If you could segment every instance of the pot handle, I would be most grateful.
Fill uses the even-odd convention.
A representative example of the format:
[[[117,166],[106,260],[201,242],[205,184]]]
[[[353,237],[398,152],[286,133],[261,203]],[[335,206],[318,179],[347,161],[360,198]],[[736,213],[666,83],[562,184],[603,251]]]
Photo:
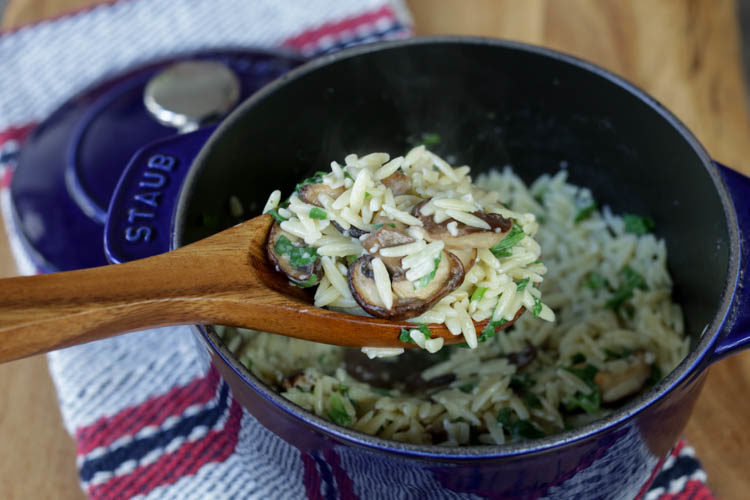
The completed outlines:
[[[724,324],[723,328],[727,333],[718,340],[711,362],[717,361],[740,350],[750,347],[750,285],[748,281],[747,269],[750,262],[750,178],[714,161],[726,185],[735,207],[740,240],[739,275],[736,285],[731,307]]]
[[[104,235],[104,246],[107,259],[112,263],[121,263],[148,257],[169,251],[174,229],[174,215],[182,186],[193,161],[204,144],[215,129],[215,125],[202,128],[193,132],[178,135],[147,145],[135,153],[120,178],[109,206]]]

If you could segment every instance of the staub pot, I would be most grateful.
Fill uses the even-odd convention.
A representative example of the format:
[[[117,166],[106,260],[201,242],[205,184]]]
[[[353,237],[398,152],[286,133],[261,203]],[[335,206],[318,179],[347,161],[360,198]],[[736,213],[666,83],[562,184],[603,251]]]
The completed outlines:
[[[692,347],[689,356],[657,385],[607,417],[582,428],[533,441],[500,446],[454,448],[400,444],[356,432],[320,419],[280,397],[237,362],[210,328],[195,327],[196,338],[229,383],[236,398],[265,426],[294,446],[318,458],[355,485],[369,485],[374,496],[428,497],[450,492],[512,498],[633,498],[642,494],[687,421],[710,364],[747,345],[750,338],[750,294],[742,282],[750,231],[750,180],[714,162],[686,127],[652,98],[629,83],[587,62],[545,49],[497,40],[441,37],[367,45],[320,58],[286,74],[248,99],[216,128],[205,128],[148,146],[133,159],[121,180],[109,209],[105,244],[111,261],[122,262],[174,249],[237,222],[227,209],[229,197],[236,196],[246,204],[245,219],[258,213],[272,189],[290,191],[297,180],[352,152],[406,151],[409,138],[427,131],[440,134],[442,141],[437,152],[454,155],[456,164],[470,164],[477,172],[510,163],[526,182],[566,164],[571,182],[590,187],[597,200],[616,211],[649,214],[656,222],[658,236],[666,240],[676,299],[682,304]],[[148,179],[164,179],[151,204],[142,203]]]

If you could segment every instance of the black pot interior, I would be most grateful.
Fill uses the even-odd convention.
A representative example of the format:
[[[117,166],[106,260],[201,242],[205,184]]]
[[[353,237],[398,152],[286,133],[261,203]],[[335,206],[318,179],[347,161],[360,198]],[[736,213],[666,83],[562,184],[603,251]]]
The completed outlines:
[[[728,271],[729,237],[724,209],[697,146],[651,103],[604,76],[560,57],[491,42],[454,40],[435,43],[414,43],[368,51],[299,71],[296,78],[286,80],[262,92],[232,115],[206,147],[191,179],[182,222],[182,243],[189,243],[238,222],[229,215],[228,198],[234,194],[245,203],[244,219],[258,214],[271,191],[280,187],[285,197],[299,180],[315,171],[328,169],[331,160],[343,161],[345,154],[385,151],[394,156],[405,153],[423,133],[438,133],[442,141],[432,149],[459,164],[469,164],[476,173],[508,164],[528,183],[544,172],[553,173],[566,161],[570,182],[590,187],[600,206],[607,204],[617,213],[634,213],[653,217],[657,235],[666,239],[677,301],[683,305],[687,328],[695,342],[717,311]]]

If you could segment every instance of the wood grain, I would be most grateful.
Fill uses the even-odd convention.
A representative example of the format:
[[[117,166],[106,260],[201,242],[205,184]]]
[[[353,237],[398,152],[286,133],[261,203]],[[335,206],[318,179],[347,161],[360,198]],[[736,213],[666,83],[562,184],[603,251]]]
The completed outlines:
[[[0,279],[0,363],[134,331],[180,324],[220,324],[258,330],[262,329],[305,340],[352,347],[404,347],[399,338],[400,330],[414,326],[404,321],[343,314],[312,306],[312,294],[288,283],[286,276],[276,270],[267,257],[267,243],[273,219],[269,214],[259,216],[177,250],[152,257],[114,266],[110,265],[68,272]],[[444,325],[429,325],[433,337],[443,338],[446,344],[462,342]],[[456,278],[463,279],[463,269],[457,257],[452,256],[458,269]],[[507,328],[523,313],[521,309],[513,320],[505,323],[499,329]],[[485,322],[476,326],[481,330]]]
[[[686,123],[716,158],[750,175],[750,132],[739,54],[736,6],[732,0],[564,0],[409,0],[419,34],[455,33],[494,36],[549,46],[593,61],[627,78],[657,97]],[[76,486],[71,441],[59,425],[58,414],[45,365],[40,357],[0,366],[0,435],[6,450],[14,450],[12,461],[0,454],[0,498],[81,498]],[[750,432],[746,427],[750,411],[750,354],[740,354],[714,365],[686,431],[708,473],[710,484],[721,499],[743,499],[750,490],[750,478],[744,467],[750,448]],[[2,25],[8,28],[95,2],[88,0],[11,0]],[[10,256],[0,237],[0,273],[10,274]],[[49,432],[36,430],[40,424],[33,416],[40,412],[50,417],[43,424]],[[21,384],[31,395],[13,392]]]

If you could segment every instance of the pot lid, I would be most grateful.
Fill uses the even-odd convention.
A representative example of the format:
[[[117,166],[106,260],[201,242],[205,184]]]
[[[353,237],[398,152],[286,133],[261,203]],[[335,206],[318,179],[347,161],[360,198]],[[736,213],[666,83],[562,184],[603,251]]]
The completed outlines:
[[[20,151],[11,186],[12,214],[23,245],[37,267],[46,272],[70,270],[107,264],[103,247],[103,233],[108,205],[121,173],[134,153],[147,144],[171,135],[192,130],[204,124],[221,119],[239,103],[261,87],[302,62],[299,57],[286,53],[254,50],[224,50],[194,53],[146,65],[96,85],[69,100],[32,131]]]

